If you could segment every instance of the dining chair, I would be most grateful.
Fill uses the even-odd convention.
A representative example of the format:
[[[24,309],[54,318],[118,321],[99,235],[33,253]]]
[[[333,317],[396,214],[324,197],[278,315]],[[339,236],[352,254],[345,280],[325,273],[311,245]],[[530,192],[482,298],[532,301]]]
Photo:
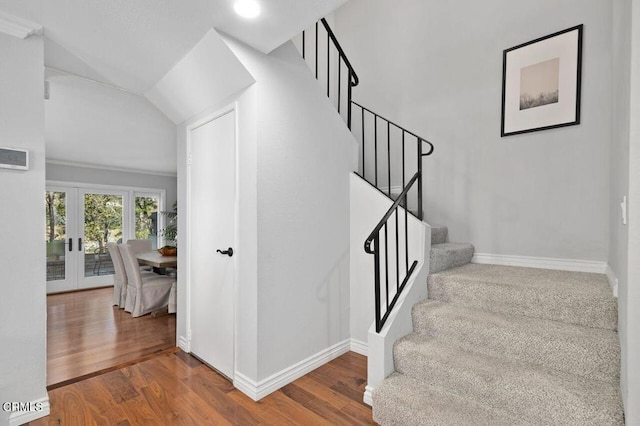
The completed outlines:
[[[168,276],[152,273],[143,275],[139,268],[135,249],[130,245],[124,244],[119,247],[127,277],[127,287],[125,305],[124,309],[132,314],[133,317],[138,317],[157,310],[166,306],[171,307],[175,310],[175,300],[176,286],[175,279]]]
[[[135,253],[148,252],[153,251],[152,241],[147,239],[130,239],[125,243],[134,248]],[[150,271],[153,269],[148,266],[140,266],[139,268],[143,271]]]
[[[114,268],[114,283],[113,300],[112,302],[114,306],[118,306],[124,309],[126,296],[127,278],[122,257],[121,256],[117,243],[108,242],[107,246]]]

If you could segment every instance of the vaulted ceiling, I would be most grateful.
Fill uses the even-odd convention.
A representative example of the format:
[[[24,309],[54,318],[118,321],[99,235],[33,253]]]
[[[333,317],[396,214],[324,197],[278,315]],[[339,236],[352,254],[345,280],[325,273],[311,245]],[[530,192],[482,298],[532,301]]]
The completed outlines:
[[[233,10],[234,0],[0,0],[0,11],[44,26],[46,75],[51,85],[51,100],[47,101],[45,135],[47,143],[47,159],[134,169],[150,172],[176,173],[176,145],[175,125],[154,107],[144,96],[164,76],[195,46],[212,27],[265,53],[270,52],[319,18],[333,11],[347,0],[258,0],[263,13],[257,18],[250,20],[237,16]]]

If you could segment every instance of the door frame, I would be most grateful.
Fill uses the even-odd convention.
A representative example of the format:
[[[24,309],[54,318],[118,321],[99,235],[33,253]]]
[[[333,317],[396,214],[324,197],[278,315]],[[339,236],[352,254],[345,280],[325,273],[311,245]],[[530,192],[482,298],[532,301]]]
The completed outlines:
[[[46,180],[45,191],[52,189],[56,191],[63,191],[73,194],[75,205],[70,208],[73,219],[72,228],[67,234],[73,234],[74,247],[77,247],[78,239],[83,233],[84,224],[79,221],[85,216],[81,211],[83,207],[80,198],[82,193],[93,190],[97,193],[108,192],[117,192],[123,194],[123,240],[135,239],[135,213],[132,207],[136,196],[145,196],[159,194],[158,212],[166,211],[166,190],[159,188],[140,187],[84,183],[67,181]],[[75,259],[73,272],[74,282],[72,288],[68,288],[70,283],[66,280],[63,288],[50,290],[47,284],[47,294],[52,294],[57,292],[74,291],[100,287],[104,284],[93,285],[84,278],[84,267],[81,272],[81,262]],[[159,214],[157,224],[159,230],[163,229],[165,225],[164,215]],[[158,244],[164,244],[164,239],[158,235]]]
[[[237,374],[238,358],[237,320],[238,310],[238,290],[239,264],[237,256],[241,256],[241,251],[237,250],[239,215],[238,209],[239,197],[239,165],[238,112],[237,101],[225,107],[205,115],[190,123],[186,127],[186,195],[185,199],[186,235],[184,247],[180,249],[185,253],[186,265],[184,269],[186,289],[185,305],[186,314],[185,318],[186,330],[186,342],[181,346],[186,352],[191,353],[192,330],[192,311],[191,307],[192,289],[191,258],[190,254],[191,246],[191,235],[193,231],[191,222],[192,196],[192,141],[191,137],[192,131],[229,113],[234,112],[234,139],[235,161],[235,188],[233,212],[234,218],[234,238],[233,245],[235,252],[232,258],[234,275],[232,292],[233,296],[233,377],[229,377],[233,383]]]

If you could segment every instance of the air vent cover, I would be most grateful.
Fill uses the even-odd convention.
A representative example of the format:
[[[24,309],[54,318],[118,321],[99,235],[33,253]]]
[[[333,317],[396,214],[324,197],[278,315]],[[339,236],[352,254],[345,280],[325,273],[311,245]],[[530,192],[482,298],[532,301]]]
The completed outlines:
[[[6,168],[20,170],[28,170],[28,166],[29,154],[27,150],[0,147],[0,168]]]

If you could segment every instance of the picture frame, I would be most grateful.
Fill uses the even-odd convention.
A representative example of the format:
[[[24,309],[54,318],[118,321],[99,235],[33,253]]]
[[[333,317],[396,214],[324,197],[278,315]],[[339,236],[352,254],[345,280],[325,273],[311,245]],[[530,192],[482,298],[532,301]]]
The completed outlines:
[[[583,24],[576,26],[503,50],[502,102],[501,137],[580,124],[580,103],[581,79]]]

